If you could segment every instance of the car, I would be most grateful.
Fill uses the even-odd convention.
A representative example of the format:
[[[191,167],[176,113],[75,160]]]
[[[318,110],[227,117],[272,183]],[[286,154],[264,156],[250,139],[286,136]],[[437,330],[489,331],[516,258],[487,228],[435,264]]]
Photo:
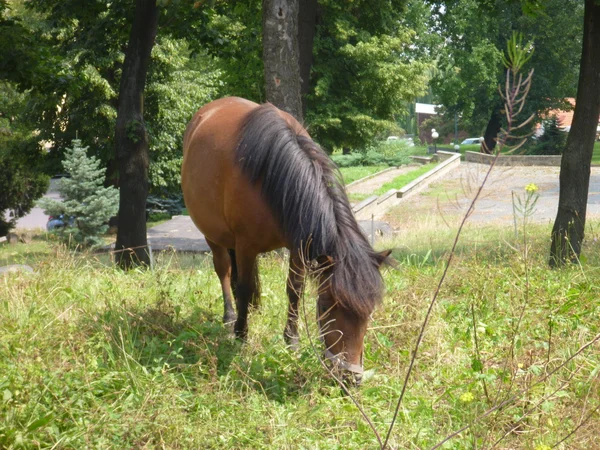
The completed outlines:
[[[67,227],[67,226],[71,228],[75,226],[75,218],[71,217],[67,220],[63,214],[56,216],[48,216],[48,220],[46,225],[47,231],[51,231]]]
[[[477,138],[468,138],[461,142],[461,145],[467,145],[480,144],[483,139],[484,138],[479,137]]]

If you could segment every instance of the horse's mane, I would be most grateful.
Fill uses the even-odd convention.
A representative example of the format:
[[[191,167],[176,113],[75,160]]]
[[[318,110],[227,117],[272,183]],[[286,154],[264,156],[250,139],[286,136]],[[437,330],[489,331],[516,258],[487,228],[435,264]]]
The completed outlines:
[[[380,258],[370,245],[355,219],[343,185],[340,172],[323,150],[311,139],[298,133],[283,119],[273,105],[265,104],[252,110],[245,119],[236,153],[236,162],[253,183],[261,183],[262,195],[274,215],[291,246],[291,252],[302,251],[307,265],[321,256],[330,256],[333,260],[332,273],[329,281],[332,293],[343,307],[361,317],[367,317],[383,296],[383,283],[379,270]]]

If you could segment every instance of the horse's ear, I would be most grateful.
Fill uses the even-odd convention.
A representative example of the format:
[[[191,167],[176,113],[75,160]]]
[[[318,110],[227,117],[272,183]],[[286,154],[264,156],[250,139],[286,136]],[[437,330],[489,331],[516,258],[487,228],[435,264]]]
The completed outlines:
[[[393,250],[389,249],[381,252],[376,253],[375,258],[378,267],[381,267],[384,263],[392,265],[392,261],[390,257],[392,251]]]

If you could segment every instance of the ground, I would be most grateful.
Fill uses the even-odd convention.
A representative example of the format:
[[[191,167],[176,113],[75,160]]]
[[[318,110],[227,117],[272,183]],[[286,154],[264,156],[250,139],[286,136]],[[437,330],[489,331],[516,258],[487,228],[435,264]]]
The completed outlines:
[[[469,221],[480,224],[512,224],[514,220],[513,200],[514,196],[524,196],[526,186],[532,183],[538,187],[539,197],[532,220],[541,223],[548,223],[556,218],[559,192],[559,167],[537,167],[494,167],[477,203],[474,213],[470,216]],[[403,201],[401,205],[387,214],[386,218],[399,227],[402,222],[402,217],[418,211],[428,213],[443,220],[455,220],[465,213],[475,193],[486,175],[489,166],[471,163],[462,163],[458,169],[448,174],[444,179],[432,184],[429,189],[416,196],[410,197]],[[600,217],[600,167],[592,167],[587,213],[590,218]]]
[[[240,344],[222,323],[221,289],[209,257],[169,251],[158,256],[153,270],[119,271],[105,255],[72,252],[40,235],[27,245],[0,245],[0,265],[23,262],[34,267],[34,272],[0,275],[0,448],[61,448],[354,449],[379,448],[377,439],[349,397],[343,394],[319,363],[314,285],[303,302],[300,352],[286,349],[282,335],[286,312],[286,258],[277,252],[261,257],[262,306],[251,313],[248,341]],[[440,448],[462,450],[481,448],[540,450],[550,448],[576,430],[558,449],[594,449],[600,429],[597,413],[600,406],[600,327],[600,263],[598,243],[586,238],[587,262],[559,270],[547,269],[549,223],[523,225],[518,216],[518,235],[509,217],[488,215],[482,209],[476,213],[494,219],[484,225],[472,220],[464,235],[428,321],[391,440],[391,448],[430,448],[461,427],[466,429]],[[393,247],[396,267],[383,270],[386,297],[373,314],[365,342],[365,376],[362,388],[351,391],[382,437],[388,430],[419,331],[445,266],[458,221],[463,189],[475,175],[466,165],[456,177],[433,185],[429,191],[409,199],[387,215],[397,226],[395,240],[377,244]],[[501,197],[534,181],[540,184],[542,198],[553,191],[526,171],[520,178],[514,172],[501,174],[487,195]],[[502,408],[489,412],[491,407],[506,399]],[[591,220],[589,237],[599,222]],[[309,335],[316,341],[317,350],[313,350]]]
[[[420,166],[416,164],[414,165],[399,167],[385,172],[378,176],[368,179],[363,182],[354,184],[346,189],[349,194],[371,194],[384,184],[387,182],[391,181],[395,178],[411,171]]]

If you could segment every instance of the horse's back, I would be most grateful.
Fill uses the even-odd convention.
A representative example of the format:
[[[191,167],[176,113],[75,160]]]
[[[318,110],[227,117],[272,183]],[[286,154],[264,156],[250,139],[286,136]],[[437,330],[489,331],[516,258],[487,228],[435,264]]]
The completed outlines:
[[[257,252],[267,251],[284,245],[271,213],[261,196],[259,187],[250,184],[235,163],[235,153],[246,115],[259,105],[241,98],[229,97],[211,102],[200,109],[189,123],[184,135],[184,157],[182,169],[182,188],[187,209],[193,221],[210,241],[227,248],[235,248],[240,245],[256,248]]]

